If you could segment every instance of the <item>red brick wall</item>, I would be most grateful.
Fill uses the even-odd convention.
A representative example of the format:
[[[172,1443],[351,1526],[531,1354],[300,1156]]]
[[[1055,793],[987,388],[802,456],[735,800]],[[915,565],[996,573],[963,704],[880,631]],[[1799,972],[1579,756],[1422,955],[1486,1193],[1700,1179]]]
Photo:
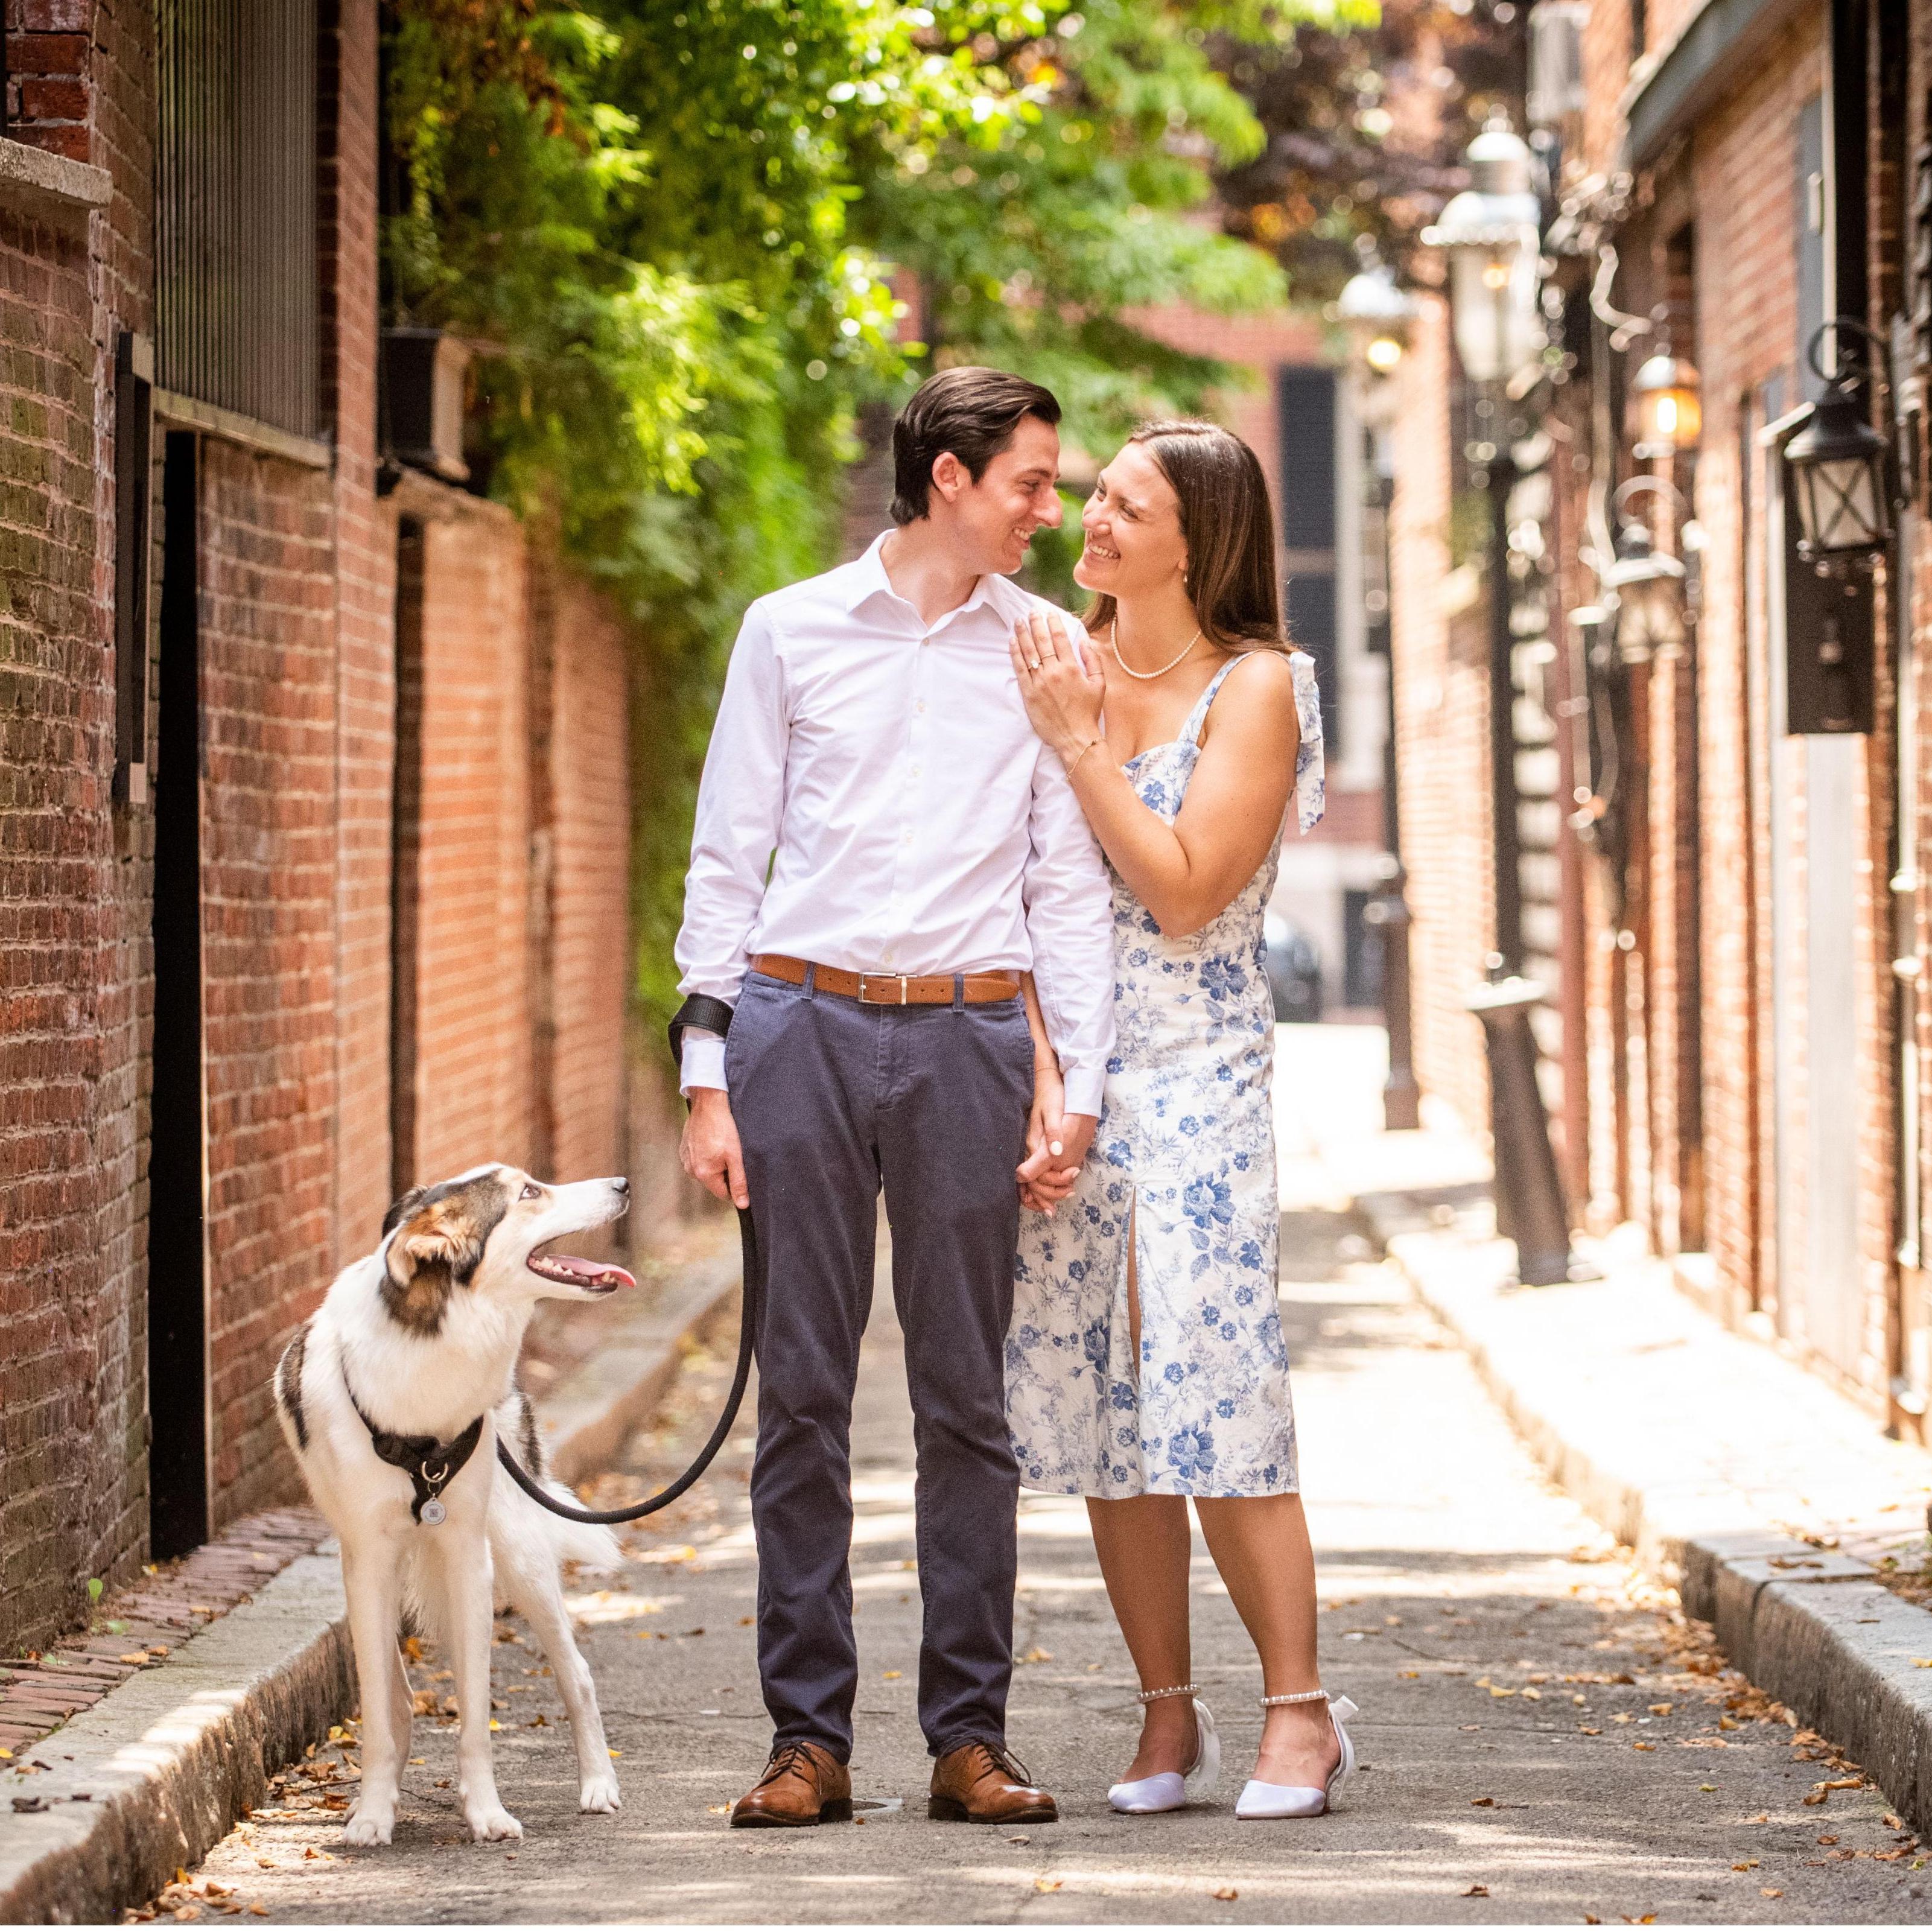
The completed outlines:
[[[628,829],[629,817],[626,639],[620,625],[589,591],[566,579],[558,586],[551,662],[552,704],[549,746],[550,847],[548,980],[551,1022],[546,1112],[549,1114],[550,1163],[554,1177],[567,1180],[625,1172],[626,1035],[631,958],[628,935]]]
[[[334,1243],[338,1265],[371,1246],[391,1192],[389,1100],[391,818],[394,752],[395,519],[375,493],[377,360],[376,0],[323,0],[320,80],[326,103],[320,167],[322,417],[335,431],[334,500],[337,711],[336,1102]]]
[[[10,0],[8,7],[8,136],[77,160],[105,162],[106,156],[93,152],[93,38],[98,32],[104,43],[128,38],[126,24],[117,18],[120,9],[96,7],[95,0]]]
[[[0,1646],[32,1641],[72,1618],[88,1576],[124,1577],[144,1552],[146,1532],[145,1313],[137,1259],[145,1211],[145,1154],[139,1130],[152,848],[146,814],[111,805],[115,753],[111,564],[113,551],[112,349],[118,327],[147,328],[152,156],[139,79],[147,58],[146,20],[102,20],[99,108],[104,131],[92,157],[113,170],[113,203],[92,225],[102,259],[91,265],[85,229],[22,218],[0,202],[0,405],[8,430],[0,446]],[[76,58],[86,43],[26,46],[35,32],[84,29],[86,10],[16,4],[10,52],[37,109],[52,105],[38,84],[50,62]],[[86,127],[46,138],[63,153],[84,150]]]
[[[334,1260],[336,680],[330,481],[326,475],[207,439],[202,443],[200,515],[203,770],[202,906],[212,1447],[218,1524],[286,1496],[292,1483],[267,1385],[278,1348],[331,1278]]]
[[[1488,682],[1484,616],[1479,604],[1455,614],[1448,608],[1450,349],[1446,308],[1438,296],[1424,296],[1408,354],[1394,380],[1402,386],[1395,425],[1395,493],[1390,513],[1391,645],[1396,688],[1396,744],[1400,773],[1401,838],[1410,911],[1415,1067],[1424,1092],[1448,1102],[1471,1129],[1486,1129],[1489,1108],[1480,1027],[1462,1001],[1482,979],[1493,926],[1488,741]]]
[[[532,1156],[533,1060],[529,978],[532,908],[530,890],[529,635],[526,576],[521,531],[506,511],[424,483],[420,491],[440,510],[425,522],[422,632],[422,824],[416,960],[416,1146],[410,1170],[418,1180],[437,1180],[491,1159],[524,1163]]]

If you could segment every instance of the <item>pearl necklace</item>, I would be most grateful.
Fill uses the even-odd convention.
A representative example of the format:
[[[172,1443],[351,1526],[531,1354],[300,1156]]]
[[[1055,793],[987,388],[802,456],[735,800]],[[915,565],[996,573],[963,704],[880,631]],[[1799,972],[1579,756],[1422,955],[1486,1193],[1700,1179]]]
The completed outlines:
[[[1157,670],[1150,671],[1138,670],[1126,664],[1120,652],[1118,640],[1120,626],[1118,615],[1110,629],[1110,647],[1121,670],[1129,676],[1141,681],[1154,681],[1169,673],[1185,659],[1202,638],[1202,631],[1198,627],[1179,656]]]

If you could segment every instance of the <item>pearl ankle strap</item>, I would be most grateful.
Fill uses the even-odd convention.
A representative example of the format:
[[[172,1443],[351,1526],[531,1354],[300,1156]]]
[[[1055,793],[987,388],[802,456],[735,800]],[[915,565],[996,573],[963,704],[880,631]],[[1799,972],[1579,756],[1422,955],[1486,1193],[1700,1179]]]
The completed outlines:
[[[1264,1696],[1259,1702],[1262,1708],[1326,1700],[1329,1695],[1325,1690],[1316,1689],[1312,1690]]]
[[[1198,1684],[1191,1683],[1152,1690],[1136,1691],[1136,1700],[1144,1706],[1173,1696],[1191,1696],[1198,1690]]]

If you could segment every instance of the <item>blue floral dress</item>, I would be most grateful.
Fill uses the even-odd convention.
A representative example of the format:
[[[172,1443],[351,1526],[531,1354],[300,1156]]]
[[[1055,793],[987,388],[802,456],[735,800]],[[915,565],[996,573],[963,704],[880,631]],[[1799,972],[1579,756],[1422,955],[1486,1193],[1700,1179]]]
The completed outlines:
[[[1244,890],[1204,929],[1171,940],[1118,873],[1113,874],[1118,1039],[1093,1148],[1074,1192],[1054,1216],[1023,1214],[1006,1360],[1009,1423],[1023,1486],[1049,1492],[1116,1498],[1151,1493],[1231,1497],[1294,1492],[1298,1486],[1294,1418],[1277,1300],[1280,1207],[1270,1093],[1275,1026],[1264,964],[1264,914],[1276,875],[1280,836]],[[1238,656],[1217,671],[1173,742],[1151,748],[1124,767],[1142,801],[1171,824],[1181,808],[1208,710]],[[1292,655],[1300,728],[1294,801],[1300,830],[1310,830],[1324,808],[1321,718],[1312,658]],[[1142,1346],[1134,1363],[1126,1299],[1130,1230],[1136,1245]]]

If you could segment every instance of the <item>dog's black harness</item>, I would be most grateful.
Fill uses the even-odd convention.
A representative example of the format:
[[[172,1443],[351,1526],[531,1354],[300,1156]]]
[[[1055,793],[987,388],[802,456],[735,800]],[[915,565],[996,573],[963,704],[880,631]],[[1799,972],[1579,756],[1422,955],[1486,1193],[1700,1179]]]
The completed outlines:
[[[448,1513],[439,1493],[466,1463],[478,1445],[485,1417],[480,1413],[460,1435],[444,1442],[426,1436],[406,1436],[380,1429],[367,1414],[349,1383],[345,1369],[343,1380],[352,1406],[370,1434],[373,1450],[380,1460],[408,1473],[415,1489],[411,1514],[416,1522],[435,1526],[444,1520]]]

